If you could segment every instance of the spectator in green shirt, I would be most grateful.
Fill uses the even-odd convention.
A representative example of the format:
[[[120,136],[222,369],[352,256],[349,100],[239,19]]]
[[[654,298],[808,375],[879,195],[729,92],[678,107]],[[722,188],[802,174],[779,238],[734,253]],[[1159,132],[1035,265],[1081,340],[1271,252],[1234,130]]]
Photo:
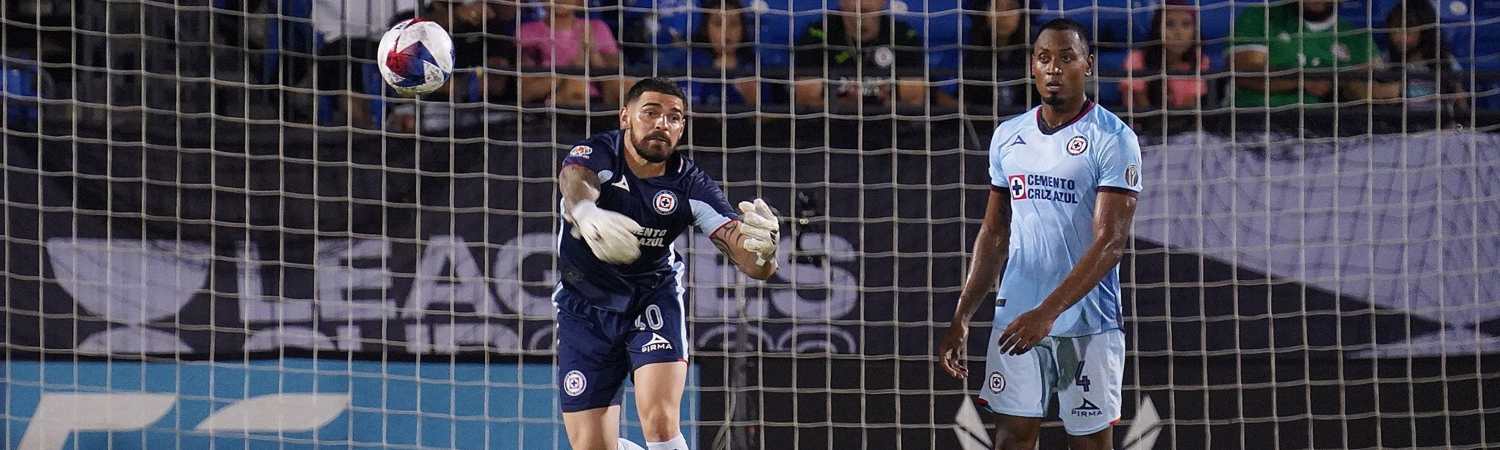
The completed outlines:
[[[1253,6],[1242,10],[1236,18],[1232,54],[1236,73],[1235,106],[1279,106],[1303,103],[1319,103],[1331,101],[1340,94],[1346,99],[1364,99],[1369,97],[1369,85],[1363,81],[1345,79],[1335,84],[1334,74],[1347,74],[1349,69],[1364,69],[1376,60],[1369,30],[1356,28],[1336,16],[1335,0],[1304,0],[1273,6]]]

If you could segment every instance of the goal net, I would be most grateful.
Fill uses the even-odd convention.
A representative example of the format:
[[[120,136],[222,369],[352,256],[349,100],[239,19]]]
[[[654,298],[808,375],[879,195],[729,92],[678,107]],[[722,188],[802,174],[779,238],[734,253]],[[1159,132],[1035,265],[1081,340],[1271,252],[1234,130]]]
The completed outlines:
[[[689,95],[693,115],[680,147],[721,184],[732,202],[764,197],[783,217],[780,272],[765,284],[742,276],[699,232],[687,231],[674,246],[683,259],[691,369],[682,405],[683,430],[693,449],[973,449],[992,434],[970,404],[986,377],[954,380],[937,368],[932,352],[951,319],[988,195],[988,144],[995,125],[1038,104],[1027,62],[1028,42],[1043,22],[1062,16],[1085,24],[1095,44],[1089,96],[1130,123],[1141,139],[1143,182],[1130,245],[1121,262],[1127,354],[1116,448],[1491,448],[1500,441],[1500,92],[1500,23],[1495,0],[1256,1],[1252,0],[739,0],[441,1],[391,0],[6,0],[0,8],[3,231],[0,387],[0,442],[21,449],[168,448],[568,448],[560,414],[551,295],[557,282],[558,174],[561,158],[583,137],[617,127],[620,90],[645,75],[677,80]],[[446,89],[417,99],[396,97],[379,80],[373,43],[392,21],[412,15],[438,21],[454,35],[457,67]],[[992,302],[972,322],[970,373],[981,374]],[[1065,438],[1056,416],[1080,406],[1053,403],[1041,435],[1046,448]],[[622,435],[644,442],[627,382]],[[849,45],[864,27],[878,28],[869,44]]]

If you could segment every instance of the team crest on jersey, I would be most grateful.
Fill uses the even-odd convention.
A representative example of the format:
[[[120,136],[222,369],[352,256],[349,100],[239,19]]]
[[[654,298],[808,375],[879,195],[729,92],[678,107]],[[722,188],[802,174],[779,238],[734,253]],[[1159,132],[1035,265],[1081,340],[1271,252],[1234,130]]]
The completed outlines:
[[[658,192],[653,199],[653,207],[660,215],[668,215],[674,212],[678,203],[677,195],[671,191],[664,190]]]
[[[992,393],[999,393],[1005,390],[1006,384],[1006,379],[999,371],[995,371],[990,374],[988,381],[988,387]]]
[[[572,370],[566,374],[563,380],[563,386],[565,393],[569,396],[575,397],[581,394],[585,391],[587,384],[586,378],[579,370]]]
[[[1139,171],[1137,165],[1131,164],[1126,167],[1124,175],[1125,180],[1128,186],[1138,186],[1139,181]]]
[[[1088,147],[1088,142],[1083,136],[1075,136],[1067,142],[1066,149],[1069,154],[1075,156],[1080,155],[1087,151]]]
[[[569,156],[576,157],[585,158],[585,159],[589,158],[593,150],[591,147],[584,145],[577,145],[569,152]]]
[[[1013,200],[1027,199],[1027,193],[1025,175],[1008,175],[1008,186]]]

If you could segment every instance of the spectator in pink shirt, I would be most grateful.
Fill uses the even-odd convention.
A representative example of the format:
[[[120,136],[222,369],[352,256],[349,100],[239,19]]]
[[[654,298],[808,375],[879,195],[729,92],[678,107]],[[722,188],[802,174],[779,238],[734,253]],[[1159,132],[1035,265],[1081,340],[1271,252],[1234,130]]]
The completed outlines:
[[[1150,45],[1145,48],[1132,51],[1122,67],[1129,72],[1128,78],[1119,85],[1123,99],[1128,108],[1135,110],[1158,108],[1193,108],[1199,105],[1200,98],[1209,93],[1209,84],[1200,75],[1210,69],[1210,61],[1202,54],[1196,10],[1192,6],[1169,0],[1154,14]]]
[[[620,50],[615,37],[604,21],[589,18],[585,15],[584,0],[552,0],[547,18],[522,24],[517,32],[522,67],[555,69],[573,67],[588,67],[590,76],[566,75],[556,73],[525,75],[522,81],[522,101],[549,101],[557,105],[584,105],[590,98],[599,99],[610,105],[618,104],[621,81],[614,70],[620,66]],[[609,74],[608,78],[601,79],[601,72]]]

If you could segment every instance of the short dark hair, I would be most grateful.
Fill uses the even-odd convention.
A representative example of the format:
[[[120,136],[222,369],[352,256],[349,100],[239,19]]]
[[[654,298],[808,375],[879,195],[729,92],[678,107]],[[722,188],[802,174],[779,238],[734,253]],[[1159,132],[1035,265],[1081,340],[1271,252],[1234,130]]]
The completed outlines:
[[[637,82],[628,90],[625,103],[627,105],[635,101],[643,94],[647,92],[654,92],[674,96],[686,102],[686,96],[676,83],[663,78],[646,78]]]
[[[1092,53],[1092,46],[1090,37],[1086,28],[1081,24],[1073,20],[1065,18],[1056,18],[1047,22],[1040,27],[1032,42],[1036,42],[1035,38],[1039,38],[1041,33],[1048,30],[1069,31],[1075,32],[1083,41],[1087,53]]]

